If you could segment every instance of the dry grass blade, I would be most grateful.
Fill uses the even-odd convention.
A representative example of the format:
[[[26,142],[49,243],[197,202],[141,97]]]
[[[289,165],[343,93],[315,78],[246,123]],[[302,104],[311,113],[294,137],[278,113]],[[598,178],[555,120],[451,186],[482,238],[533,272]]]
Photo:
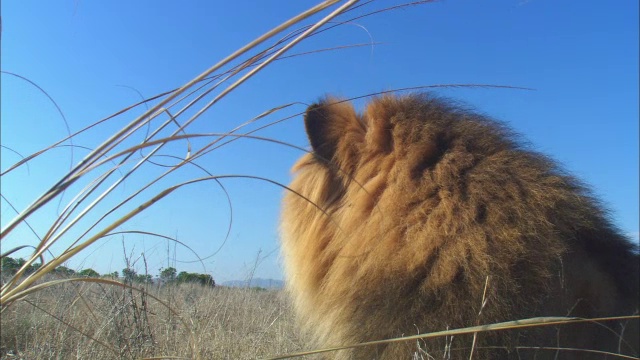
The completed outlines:
[[[66,129],[68,136],[67,138],[72,146],[73,145],[73,141],[69,124],[62,110],[54,99],[41,87],[37,84],[31,80],[25,77],[15,73],[7,71],[2,70],[1,73],[13,76],[27,82],[36,88],[49,99],[52,104],[53,104],[60,115],[62,119]],[[70,164],[72,165],[74,163],[74,159],[73,146],[71,152]],[[21,155],[16,152],[19,155],[24,159]],[[8,149],[12,151],[14,150]]]
[[[248,73],[232,84],[200,111],[206,110],[206,109],[238,86],[270,63],[284,53],[301,41],[313,33],[323,25],[355,4],[359,0],[350,0],[331,13],[321,20],[316,23],[307,30],[305,31],[295,39],[279,50],[265,61]]]
[[[0,233],[0,240],[32,213],[58,195],[78,179],[78,173],[114,147],[122,138],[141,125],[146,119],[155,114],[172,100],[226,64],[292,25],[338,2],[338,0],[328,0],[287,21],[236,51],[189,82],[163,100],[117,132],[104,142],[88,155],[65,176],[49,190],[28,207],[9,223]],[[249,77],[245,76],[217,97],[218,100]],[[322,25],[341,12],[335,12],[321,21]],[[352,5],[357,0],[353,0],[340,7],[341,11]],[[253,70],[252,75],[269,63]],[[199,112],[198,116],[204,110],[212,105],[210,104]],[[190,121],[196,120],[194,116]],[[301,36],[298,41],[303,40]]]
[[[114,280],[94,278],[72,278],[66,279],[54,280],[32,286],[26,290],[20,292],[18,295],[21,298],[44,289],[59,285],[66,283],[76,282],[99,283],[130,289],[138,292],[145,293],[145,295],[150,297],[156,301],[172,313],[177,318],[181,321],[185,329],[191,329],[190,325],[171,307],[166,302],[151,294],[147,293],[143,290]],[[190,332],[191,335],[189,340],[195,354],[195,343],[194,334]],[[15,298],[8,301],[14,301],[20,298]],[[108,347],[107,344],[100,344]]]
[[[278,51],[268,59],[226,89],[184,124],[179,124],[176,119],[165,106],[179,96],[223,66],[292,25],[337,3],[337,0],[323,2],[283,23],[230,55],[166,97],[111,136],[93,150],[77,165],[60,180],[6,225],[0,235],[1,240],[19,224],[24,223],[29,216],[67,189],[79,179],[109,161],[115,160],[120,155],[126,155],[119,163],[93,181],[75,196],[42,238],[33,255],[11,280],[3,286],[0,302],[3,306],[10,303],[23,296],[25,291],[43,276],[101,238],[107,235],[144,209],[170,193],[183,184],[165,190],[146,203],[113,222],[103,230],[83,241],[80,240],[96,227],[102,220],[163,177],[161,176],[139,190],[101,217],[68,247],[65,252],[48,263],[42,265],[37,271],[23,279],[26,270],[39,257],[54,244],[58,242],[117,187],[170,140],[166,138],[159,141],[150,141],[162,129],[173,122],[178,127],[174,135],[182,132],[183,136],[175,136],[172,140],[187,139],[194,136],[185,134],[184,129],[213,103],[227,94],[244,81],[274,60],[308,35],[356,2],[352,0],[344,4]],[[72,220],[71,215],[116,171],[120,171],[135,151],[154,145],[158,146],[154,149],[83,209]],[[146,135],[143,144],[113,155],[108,154],[140,128],[163,113],[170,118],[154,132]],[[23,159],[2,174],[7,174],[13,169],[48,150],[60,144],[56,143],[50,147]],[[188,144],[186,158],[178,165],[169,169],[168,173],[192,161],[191,144]],[[290,105],[286,105],[266,112],[255,118],[258,119]],[[102,157],[108,160],[101,161]],[[186,108],[179,112],[180,115]]]
[[[21,162],[24,161],[24,162],[27,166],[27,174],[30,174],[30,169],[28,163],[25,159],[25,158],[22,154],[11,148],[4,145],[0,145],[0,148],[7,150],[17,155],[21,158]],[[3,172],[2,174],[4,174]]]
[[[141,105],[146,105],[151,102],[176,92],[181,88],[175,88],[142,100],[136,103],[126,107],[77,131],[49,146],[37,152],[25,157],[13,150],[3,145],[1,147],[13,152],[20,156],[21,160],[15,163],[0,173],[0,175],[5,175],[23,165],[28,165],[29,161],[56,147],[61,146],[62,143],[71,139],[103,123],[113,119]],[[384,44],[379,42],[374,42],[370,43],[365,43],[348,45],[325,48],[282,56],[273,61],[283,60],[296,57],[324,52],[344,49],[379,45]],[[221,74],[205,78],[200,81],[214,80],[222,77],[222,75],[233,73],[233,69]],[[210,82],[208,82],[190,92],[185,98],[201,89]],[[251,63],[250,67],[258,66],[260,63]],[[182,100],[177,100],[174,105],[180,102]],[[166,108],[174,107],[172,104]]]
[[[536,90],[531,88],[506,85],[488,84],[436,84],[434,85],[429,85],[409,87],[399,88],[376,92],[349,98],[337,102],[335,103],[349,102],[360,99],[372,97],[385,94],[425,90],[429,89],[448,88],[473,88],[496,89],[523,90],[531,91]],[[269,123],[245,133],[245,135],[249,135],[280,123],[303,115],[306,112],[300,112]],[[212,150],[233,141],[238,140],[235,138],[229,140],[221,145],[214,148]],[[245,126],[244,124],[239,127]],[[236,130],[235,128],[232,132]]]
[[[170,101],[192,85],[206,77],[212,72],[254,46],[297,21],[325,8],[335,2],[325,2],[293,19],[261,37],[216,65],[174,93],[125,127],[93,151],[75,168],[34,203],[21,213],[2,232],[3,237],[7,234],[19,223],[23,221],[33,212],[66,189],[78,179],[94,168],[93,164],[98,158],[103,156],[124,138],[159,114],[158,110],[163,110],[162,106]],[[71,204],[76,203],[74,207],[66,208],[40,243],[34,257],[28,260],[26,264],[12,281],[3,288],[2,301],[8,301],[15,296],[17,291],[35,282],[41,275],[46,273],[101,237],[93,237],[80,245],[72,248],[62,256],[30,276],[18,287],[8,290],[32,263],[35,256],[41,256],[41,254],[57,241],[107,195],[141,164],[155,153],[152,152],[129,172],[108,189],[54,236],[53,234],[62,224],[79,204],[83,202],[112,172],[119,169],[119,165],[103,175],[85,191],[81,192]],[[306,34],[302,34],[294,43],[282,49],[268,61],[264,63],[249,74],[254,74],[297,42],[303,39]],[[311,29],[309,33],[330,19],[349,5],[340,8]],[[217,97],[219,99],[250,76],[245,76]],[[118,226],[128,219],[129,215],[113,224]],[[169,113],[170,121],[176,123],[174,118]],[[182,131],[187,124],[179,127],[178,131]],[[197,114],[202,114],[206,107]],[[155,142],[161,146],[165,143]],[[77,239],[71,246],[75,246]],[[167,122],[159,128],[166,126]],[[190,120],[194,120],[197,116]]]
[[[51,317],[55,319],[69,328],[81,334],[85,337],[89,339],[102,346],[116,356],[119,355],[118,351],[114,348],[90,335],[84,332],[73,325],[67,322],[63,319],[50,312],[46,309],[33,302],[32,302],[25,298],[25,302],[27,303]]]
[[[366,342],[347,346],[321,349],[301,352],[266,358],[269,360],[283,359],[330,352],[347,349],[399,342],[403,342],[410,341],[448,336],[471,334],[480,332],[509,330],[534,327],[560,325],[564,325],[589,322],[592,323],[621,320],[639,319],[640,315],[625,316],[587,319],[567,317],[541,317],[511,321],[442,331],[390,339]],[[615,354],[611,354],[625,359],[626,355]]]
[[[569,348],[563,347],[518,347],[515,349],[530,349],[541,350],[562,351],[577,352],[595,354],[604,355],[616,358],[627,359],[638,359],[638,357],[630,356],[622,354],[610,352],[588,349]]]
[[[29,248],[34,248],[33,246],[29,245],[21,245],[23,246],[18,246],[14,248],[8,250],[1,254],[0,257],[6,257],[12,254],[13,253],[18,251],[22,249]]]

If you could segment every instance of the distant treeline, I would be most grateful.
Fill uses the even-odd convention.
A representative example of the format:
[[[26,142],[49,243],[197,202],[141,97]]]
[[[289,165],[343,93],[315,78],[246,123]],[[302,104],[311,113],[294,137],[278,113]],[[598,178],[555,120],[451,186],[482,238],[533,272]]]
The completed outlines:
[[[148,283],[173,284],[184,283],[195,283],[211,287],[215,286],[215,282],[212,276],[208,274],[192,273],[183,271],[179,273],[172,266],[164,269],[160,269],[160,275],[156,278],[149,274],[138,274],[135,269],[129,268],[122,269],[122,278],[125,282]],[[103,277],[120,278],[118,271],[102,275],[93,269],[89,268],[78,271],[62,266],[58,266],[51,273],[67,277],[77,276],[94,277]],[[26,262],[24,259],[5,256],[1,260],[1,271],[2,275],[13,276]],[[28,275],[36,271],[41,265],[41,263],[32,263],[24,273]]]
[[[176,269],[172,267],[168,267],[160,270],[159,278],[163,281],[169,283],[198,283],[204,286],[215,286],[215,282],[211,275],[207,274],[194,273],[190,273],[183,271],[178,274]]]

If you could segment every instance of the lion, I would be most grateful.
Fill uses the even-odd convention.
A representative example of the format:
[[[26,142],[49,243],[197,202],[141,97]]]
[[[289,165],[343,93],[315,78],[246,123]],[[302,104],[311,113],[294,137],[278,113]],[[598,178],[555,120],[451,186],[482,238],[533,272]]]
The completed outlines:
[[[314,347],[346,346],[371,341],[542,316],[597,318],[638,314],[640,260],[637,247],[614,226],[603,207],[584,185],[561,169],[553,160],[530,149],[517,135],[501,123],[474,112],[450,100],[424,93],[401,96],[388,95],[374,98],[359,115],[349,102],[328,97],[308,108],[303,121],[313,151],[303,156],[293,167],[294,178],[283,200],[280,229],[287,288],[303,331]],[[380,344],[327,353],[330,359],[407,359],[411,358],[494,359],[588,359],[615,358],[611,353],[639,356],[638,319],[485,332],[417,341]]]

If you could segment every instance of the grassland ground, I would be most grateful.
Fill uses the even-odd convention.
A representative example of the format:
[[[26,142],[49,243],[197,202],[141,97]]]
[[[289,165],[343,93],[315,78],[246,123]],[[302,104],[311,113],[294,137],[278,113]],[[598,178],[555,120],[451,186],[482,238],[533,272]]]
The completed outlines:
[[[68,283],[37,292],[5,309],[1,318],[0,359],[130,359],[157,356],[174,356],[211,359],[251,359],[301,350],[301,342],[296,335],[292,313],[283,291],[250,288],[206,287],[195,284],[188,284],[157,286],[146,285],[148,293],[165,301],[180,317],[152,298],[135,291],[96,283]]]

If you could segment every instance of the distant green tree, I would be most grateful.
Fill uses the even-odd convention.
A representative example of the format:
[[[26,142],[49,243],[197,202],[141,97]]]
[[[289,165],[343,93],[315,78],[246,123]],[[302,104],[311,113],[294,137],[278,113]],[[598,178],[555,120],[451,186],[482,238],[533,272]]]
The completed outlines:
[[[1,258],[1,269],[2,273],[8,275],[12,275],[16,273],[20,266],[17,259],[12,258],[7,256]]]
[[[191,280],[192,280],[191,274],[185,271],[181,271],[177,276],[177,281],[181,283],[188,282]]]
[[[42,264],[40,263],[33,263],[26,269],[25,274],[27,274],[28,275],[33,273],[38,269],[40,268]]]
[[[135,281],[137,282],[144,283],[151,283],[152,281],[152,275],[146,274],[139,274],[135,277]]]
[[[129,282],[129,283],[133,282],[136,278],[137,274],[135,270],[131,268],[124,268],[122,271],[123,279],[124,277],[125,282]]]
[[[34,271],[40,268],[41,266],[42,268],[42,264],[40,263],[32,263],[30,267],[33,271]]]
[[[78,275],[88,277],[99,277],[100,275],[98,272],[90,268],[86,269],[84,269],[79,272],[78,271]]]
[[[10,275],[14,275],[26,262],[26,260],[19,258],[16,259],[6,256],[2,257],[1,268],[2,272]],[[37,270],[41,265],[41,263],[33,263],[26,269],[25,274],[31,274]]]
[[[57,266],[53,271],[53,273],[64,276],[71,276],[75,274],[76,272],[72,269],[68,268],[64,266]]]
[[[196,283],[200,284],[204,286],[208,286],[215,287],[215,282],[211,275],[207,274],[190,273],[183,271],[178,274],[177,279],[178,283]]]
[[[167,267],[169,268],[161,269],[160,273],[160,277],[163,281],[168,282],[172,282],[176,280],[177,275],[177,271],[176,269],[172,267]]]
[[[215,282],[212,276],[208,274],[198,274],[198,279],[201,285],[206,286],[215,287]]]
[[[15,259],[17,263],[17,267],[16,271],[17,270],[23,266],[26,262],[27,261],[22,258],[19,258]]]

